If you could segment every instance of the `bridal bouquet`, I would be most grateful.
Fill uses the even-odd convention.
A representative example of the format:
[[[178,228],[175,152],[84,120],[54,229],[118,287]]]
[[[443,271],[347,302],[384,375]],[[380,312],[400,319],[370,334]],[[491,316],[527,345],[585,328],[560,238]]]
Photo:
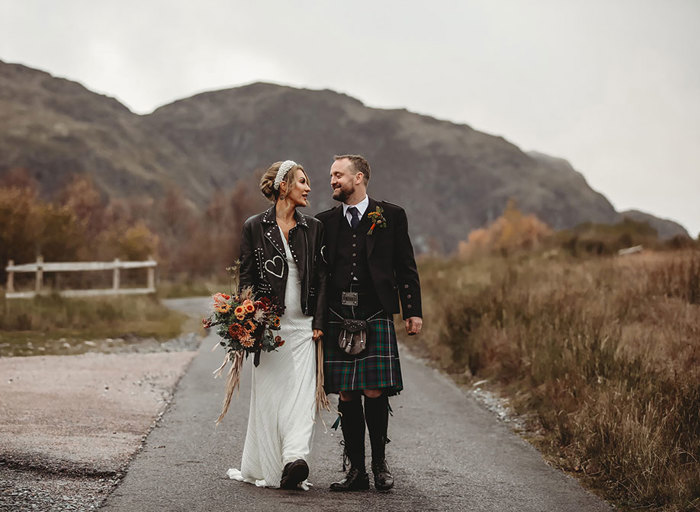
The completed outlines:
[[[284,344],[280,336],[275,336],[273,332],[279,330],[281,309],[276,303],[267,297],[255,297],[251,288],[244,288],[239,295],[232,296],[217,292],[213,297],[213,313],[201,321],[205,328],[216,327],[216,331],[222,340],[218,343],[229,352],[257,353],[263,351],[269,352]]]
[[[280,330],[280,319],[282,309],[277,302],[261,295],[257,298],[250,287],[242,289],[238,295],[231,295],[216,293],[213,297],[213,312],[201,321],[204,328],[216,327],[216,331],[221,339],[219,344],[227,350],[222,364],[213,374],[219,377],[228,363],[232,363],[227,378],[227,389],[222,411],[217,421],[217,425],[227,413],[235,389],[239,386],[244,357],[251,353],[254,354],[254,364],[258,366],[260,351],[270,352],[283,345],[285,341],[273,332]]]

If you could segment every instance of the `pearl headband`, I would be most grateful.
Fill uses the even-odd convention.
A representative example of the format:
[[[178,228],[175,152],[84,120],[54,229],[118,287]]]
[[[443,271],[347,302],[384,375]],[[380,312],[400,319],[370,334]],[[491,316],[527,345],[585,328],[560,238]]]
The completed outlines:
[[[291,160],[285,160],[280,166],[275,178],[273,186],[274,190],[279,190],[281,182],[282,182],[290,169],[297,165],[297,163]]]

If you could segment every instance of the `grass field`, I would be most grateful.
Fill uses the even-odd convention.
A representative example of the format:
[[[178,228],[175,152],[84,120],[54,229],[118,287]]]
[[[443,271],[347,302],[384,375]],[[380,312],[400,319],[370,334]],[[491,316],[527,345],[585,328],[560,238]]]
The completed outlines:
[[[424,300],[425,335],[407,341],[462,383],[486,379],[529,423],[532,440],[552,462],[582,478],[586,484],[624,509],[697,510],[700,505],[700,251],[667,251],[618,258],[608,257],[582,260],[528,255],[461,260],[425,260],[420,266]]]
[[[158,288],[158,297],[163,298],[175,298],[192,297],[211,296],[218,292],[231,294],[233,286],[231,282],[225,282],[220,278],[215,278],[205,279],[182,279],[178,281],[168,281],[159,283]]]
[[[41,296],[34,299],[6,299],[0,289],[0,356],[37,355],[66,353],[64,344],[72,347],[67,353],[76,353],[75,343],[87,340],[101,340],[107,338],[142,338],[153,337],[161,341],[176,337],[182,332],[186,317],[165,307],[153,296],[116,296],[85,299],[63,298],[57,295]],[[83,345],[83,352],[90,346]]]

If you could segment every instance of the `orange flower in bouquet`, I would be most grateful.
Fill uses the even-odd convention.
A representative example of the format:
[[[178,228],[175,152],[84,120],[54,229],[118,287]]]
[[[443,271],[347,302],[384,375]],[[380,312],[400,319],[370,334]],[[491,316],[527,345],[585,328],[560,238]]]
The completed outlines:
[[[246,313],[252,313],[255,311],[255,307],[253,302],[249,299],[244,301],[242,305],[245,310]]]
[[[239,324],[234,323],[229,326],[228,331],[229,335],[233,338],[239,338],[245,335],[246,332],[244,328]]]
[[[242,346],[246,348],[250,348],[253,347],[254,343],[254,339],[249,332],[246,332],[246,334],[242,336],[239,340]]]
[[[227,301],[229,301],[231,297],[228,295],[221,293],[217,293],[212,296],[215,308],[218,305],[227,303]]]
[[[222,303],[215,306],[215,310],[219,312],[220,313],[227,313],[231,310],[231,305],[226,303]]]

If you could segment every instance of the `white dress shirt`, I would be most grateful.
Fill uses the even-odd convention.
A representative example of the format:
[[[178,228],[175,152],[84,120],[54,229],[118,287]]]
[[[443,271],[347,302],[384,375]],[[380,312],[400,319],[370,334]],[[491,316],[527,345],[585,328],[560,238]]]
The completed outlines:
[[[362,218],[369,204],[369,200],[368,196],[364,196],[366,197],[356,205],[349,205],[345,203],[342,204],[343,208],[343,212],[346,219],[351,226],[352,214],[348,213],[348,209],[352,206],[356,207],[358,211],[360,220]]]

